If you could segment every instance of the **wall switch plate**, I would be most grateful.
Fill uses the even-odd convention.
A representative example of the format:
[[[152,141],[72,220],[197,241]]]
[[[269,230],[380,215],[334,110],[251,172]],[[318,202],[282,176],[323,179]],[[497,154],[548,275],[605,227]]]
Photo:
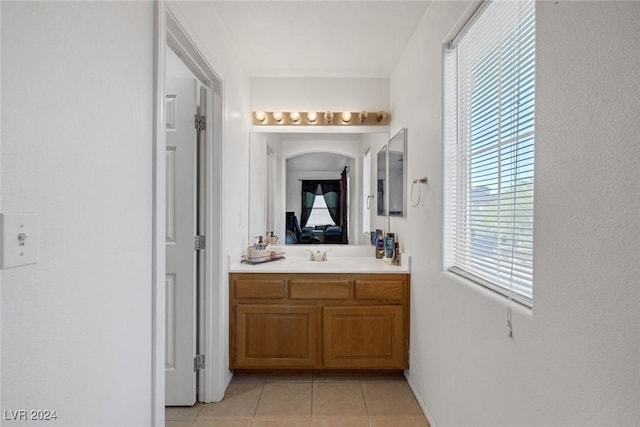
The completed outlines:
[[[4,213],[0,214],[0,269],[5,269],[33,264],[37,263],[37,248],[38,242],[37,215],[30,212],[28,213]]]

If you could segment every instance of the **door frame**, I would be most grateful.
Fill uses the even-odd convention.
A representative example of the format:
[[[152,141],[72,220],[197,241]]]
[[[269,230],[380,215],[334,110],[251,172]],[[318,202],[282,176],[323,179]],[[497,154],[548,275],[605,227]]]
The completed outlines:
[[[165,290],[166,190],[164,85],[166,49],[169,45],[209,90],[206,108],[207,130],[205,134],[204,178],[206,183],[203,202],[206,213],[204,223],[206,234],[206,248],[200,257],[204,259],[204,280],[199,281],[198,321],[199,325],[198,337],[200,353],[205,355],[205,369],[199,371],[198,401],[210,402],[221,399],[227,382],[220,352],[215,349],[226,349],[221,332],[223,324],[216,307],[221,306],[222,261],[221,234],[222,214],[221,210],[222,188],[221,182],[223,119],[222,109],[223,83],[222,79],[209,63],[163,0],[156,0],[154,4],[154,101],[153,179],[152,230],[153,234],[152,251],[152,291],[151,418],[153,427],[164,427],[165,385],[165,324],[166,320],[165,305]]]

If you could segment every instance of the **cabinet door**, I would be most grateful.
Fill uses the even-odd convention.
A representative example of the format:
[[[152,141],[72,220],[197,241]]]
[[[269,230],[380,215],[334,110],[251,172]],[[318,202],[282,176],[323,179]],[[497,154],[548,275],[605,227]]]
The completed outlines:
[[[406,350],[404,346],[403,315],[402,306],[394,305],[385,305],[381,306],[357,306],[323,307],[323,351],[325,368],[400,369],[406,368]]]
[[[272,305],[251,304],[237,304],[236,309],[236,359],[235,368],[311,368],[317,365],[317,330],[318,326],[317,315],[318,309],[314,306]]]

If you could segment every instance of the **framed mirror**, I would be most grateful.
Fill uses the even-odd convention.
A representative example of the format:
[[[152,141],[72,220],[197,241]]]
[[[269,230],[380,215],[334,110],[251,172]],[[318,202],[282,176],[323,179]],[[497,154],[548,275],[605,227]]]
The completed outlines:
[[[402,127],[389,141],[387,145],[388,165],[388,185],[387,189],[388,195],[388,212],[389,216],[402,217],[406,216],[406,183],[407,179],[406,156],[406,149],[407,129]]]
[[[377,216],[386,216],[386,199],[387,165],[387,144],[385,144],[377,154],[377,176],[376,180],[377,188],[377,193],[376,197],[377,203]]]
[[[364,153],[370,149],[371,154],[368,161],[370,173],[366,177],[369,189],[375,194],[376,178],[376,159],[374,155],[390,141],[388,132],[348,133],[313,132],[253,132],[249,134],[249,169],[248,234],[247,239],[250,245],[255,241],[254,236],[263,235],[271,231],[278,237],[277,244],[286,245],[291,224],[288,220],[292,211],[297,219],[301,234],[299,239],[296,231],[295,244],[309,244],[316,236],[321,244],[333,243],[335,228],[328,230],[337,221],[325,219],[319,222],[309,219],[303,226],[302,203],[302,182],[309,180],[340,180],[342,172],[347,165],[347,198],[339,204],[346,207],[346,230],[348,245],[370,245],[369,229],[384,228],[382,218],[377,217],[373,201],[369,209],[364,192]],[[319,192],[316,187],[314,194],[324,193],[322,186]],[[323,201],[324,195],[313,200]],[[304,231],[305,241],[301,242]],[[314,230],[301,230],[310,227]]]

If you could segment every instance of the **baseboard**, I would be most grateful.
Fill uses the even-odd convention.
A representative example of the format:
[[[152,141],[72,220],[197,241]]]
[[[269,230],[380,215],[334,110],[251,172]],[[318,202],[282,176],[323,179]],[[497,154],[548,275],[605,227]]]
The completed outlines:
[[[412,379],[408,370],[405,370],[404,373],[406,379],[418,403],[426,418],[429,423],[430,427],[437,427],[437,424],[428,410],[426,405],[422,397],[418,391]]]

